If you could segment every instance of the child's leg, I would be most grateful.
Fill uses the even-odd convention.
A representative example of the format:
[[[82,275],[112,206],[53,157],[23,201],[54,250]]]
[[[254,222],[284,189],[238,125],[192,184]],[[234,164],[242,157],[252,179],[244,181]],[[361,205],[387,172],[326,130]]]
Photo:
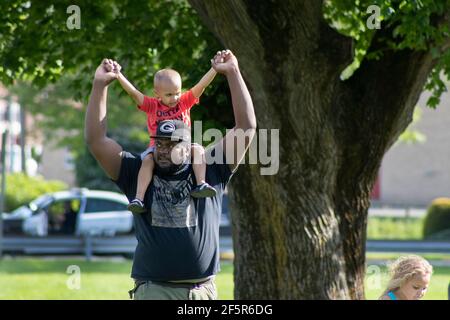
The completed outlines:
[[[204,148],[201,146],[196,144],[192,144],[191,151],[192,166],[197,183],[197,185],[201,185],[201,184],[205,183],[206,167],[206,162]]]
[[[137,186],[136,198],[142,201],[143,201],[145,194],[146,191],[152,179],[154,167],[153,153],[148,153],[150,154],[146,155],[142,162],[140,170],[139,170]]]
[[[191,152],[192,164],[195,177],[197,182],[197,186],[191,191],[191,196],[199,198],[212,197],[216,195],[216,190],[205,181],[206,169],[206,165],[205,152],[203,147],[197,144],[193,144],[191,148]]]
[[[139,171],[137,185],[137,190],[135,198],[128,206],[128,210],[129,210],[136,214],[142,213],[146,211],[143,201],[145,196],[145,193],[152,179],[154,166],[153,155],[152,153],[149,153],[143,160]]]

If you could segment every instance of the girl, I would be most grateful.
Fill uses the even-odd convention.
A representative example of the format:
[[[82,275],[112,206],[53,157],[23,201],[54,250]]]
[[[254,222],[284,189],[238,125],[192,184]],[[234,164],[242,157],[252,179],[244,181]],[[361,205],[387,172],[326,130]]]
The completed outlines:
[[[390,267],[391,278],[385,291],[379,299],[382,300],[418,300],[422,298],[427,290],[429,285],[432,272],[432,266],[422,257],[414,255],[399,257]]]

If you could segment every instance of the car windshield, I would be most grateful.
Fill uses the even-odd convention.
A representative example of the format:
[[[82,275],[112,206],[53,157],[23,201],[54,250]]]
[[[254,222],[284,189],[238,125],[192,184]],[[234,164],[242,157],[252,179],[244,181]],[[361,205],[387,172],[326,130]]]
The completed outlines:
[[[51,196],[47,195],[43,195],[32,201],[28,204],[28,207],[33,211],[35,211],[40,208],[46,205],[52,198]]]

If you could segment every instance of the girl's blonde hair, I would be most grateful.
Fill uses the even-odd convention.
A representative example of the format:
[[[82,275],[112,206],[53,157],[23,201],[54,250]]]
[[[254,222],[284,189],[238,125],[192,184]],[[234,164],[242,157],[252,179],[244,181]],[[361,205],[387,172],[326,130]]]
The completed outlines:
[[[410,279],[417,274],[432,274],[433,270],[432,266],[428,261],[421,257],[416,255],[409,255],[400,257],[395,261],[388,266],[391,277],[387,286],[387,290],[383,293],[386,294],[390,291],[393,291],[399,288]]]

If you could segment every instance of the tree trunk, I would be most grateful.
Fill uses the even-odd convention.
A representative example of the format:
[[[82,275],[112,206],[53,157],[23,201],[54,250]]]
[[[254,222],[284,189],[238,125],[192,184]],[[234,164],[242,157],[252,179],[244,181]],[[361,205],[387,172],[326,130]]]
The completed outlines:
[[[323,19],[321,1],[259,1],[255,7],[252,1],[189,0],[209,29],[220,39],[224,46],[235,53],[254,102],[259,129],[279,128],[279,147],[280,167],[277,175],[261,176],[259,165],[242,165],[232,181],[232,219],[235,261],[235,299],[364,299],[365,251],[367,216],[371,190],[384,154],[411,121],[414,107],[433,64],[430,54],[410,51],[392,52],[387,49],[381,61],[365,61],[352,77],[345,82],[340,80],[340,73],[352,60],[352,41],[331,29]],[[375,36],[372,47],[381,45]]]

